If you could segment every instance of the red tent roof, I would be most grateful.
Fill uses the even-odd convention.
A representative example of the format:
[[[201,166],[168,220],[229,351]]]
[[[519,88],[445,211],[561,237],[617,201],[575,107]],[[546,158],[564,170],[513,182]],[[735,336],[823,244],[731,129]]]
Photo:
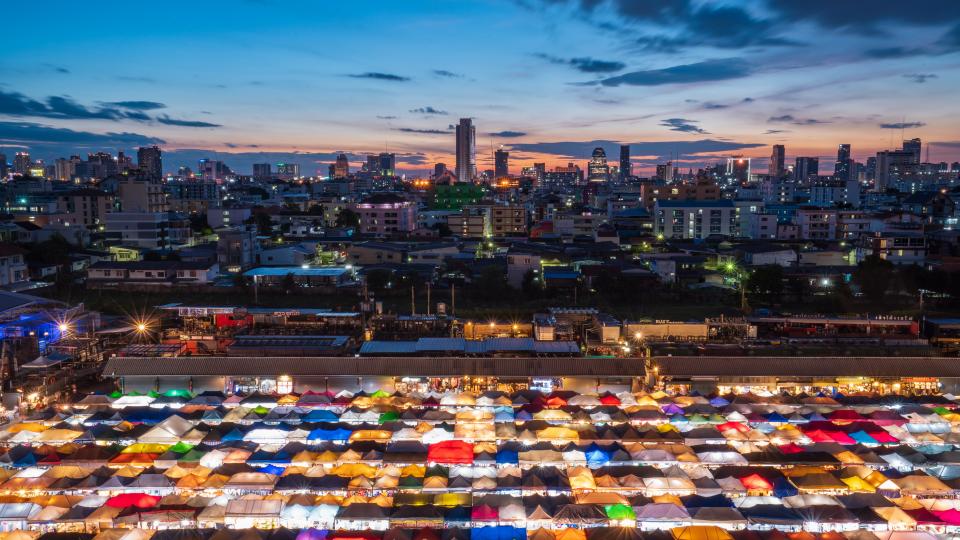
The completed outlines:
[[[151,508],[157,505],[162,497],[139,493],[127,493],[112,497],[105,502],[106,506],[117,508],[126,508],[132,506],[142,509]]]
[[[428,462],[449,464],[472,464],[474,456],[473,445],[464,441],[456,440],[448,440],[429,445],[427,459]]]

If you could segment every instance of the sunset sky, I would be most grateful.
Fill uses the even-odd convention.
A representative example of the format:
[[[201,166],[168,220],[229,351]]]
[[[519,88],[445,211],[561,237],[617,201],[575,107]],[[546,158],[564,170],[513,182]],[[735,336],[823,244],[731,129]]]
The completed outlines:
[[[450,127],[460,116],[476,119],[479,168],[492,168],[491,148],[502,145],[511,150],[511,169],[540,160],[553,164],[587,160],[593,147],[630,143],[640,172],[678,153],[682,167],[701,165],[731,154],[759,157],[763,168],[772,144],[785,143],[789,160],[798,155],[821,156],[831,170],[837,143],[851,143],[856,160],[899,144],[901,135],[932,142],[931,161],[960,161],[960,1],[771,0],[746,2],[591,0],[384,1],[78,2],[5,2],[5,20],[14,25],[5,35],[0,66],[0,151],[9,156],[24,148],[44,160],[97,150],[115,151],[157,142],[165,149],[164,169],[194,164],[200,156],[218,157],[245,174],[253,162],[299,161],[307,174],[322,170],[339,150],[355,156],[387,149],[398,154],[401,169],[412,174],[430,169],[437,160],[453,165],[454,136]]]

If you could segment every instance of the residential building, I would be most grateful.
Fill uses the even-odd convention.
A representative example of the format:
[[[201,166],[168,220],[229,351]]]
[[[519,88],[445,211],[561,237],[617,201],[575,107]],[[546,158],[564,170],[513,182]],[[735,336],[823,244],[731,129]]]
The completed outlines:
[[[157,146],[152,146],[148,147],[141,147],[138,149],[137,156],[138,167],[145,178],[152,180],[159,180],[163,177],[162,166],[162,150]]]
[[[739,210],[731,200],[700,201],[664,200],[657,200],[654,206],[654,229],[656,234],[664,238],[683,239],[704,239],[712,235],[727,236],[739,236]]]
[[[837,222],[838,214],[837,210],[807,207],[803,207],[798,210],[796,216],[797,224],[800,229],[800,238],[810,240],[832,240],[837,238]]]
[[[14,245],[8,244],[0,244],[0,286],[8,286],[28,281],[29,277],[28,268],[25,259],[26,250]]]
[[[416,211],[416,204],[392,193],[379,193],[367,197],[353,205],[353,210],[360,216],[360,234],[382,237],[398,234],[409,233],[415,230],[417,222]]]
[[[165,212],[169,210],[167,195],[164,191],[163,186],[158,180],[145,180],[128,178],[120,181],[117,188],[117,198],[122,212],[147,213]]]
[[[113,209],[114,196],[98,189],[84,188],[57,194],[57,206],[63,223],[75,226],[80,226],[89,229],[95,229],[101,226],[104,222],[106,214]]]
[[[921,231],[896,230],[890,230],[862,236],[857,247],[856,254],[857,263],[872,255],[876,255],[885,260],[897,265],[921,265],[925,263],[928,249],[927,239]]]
[[[190,237],[189,221],[181,215],[170,212],[112,212],[105,215],[105,236],[107,240],[121,245],[149,249],[169,249],[175,245],[186,243]]]
[[[233,272],[238,272],[252,267],[256,264],[259,247],[257,240],[255,227],[239,227],[218,231],[217,252],[218,263],[224,271]]]
[[[461,118],[456,127],[456,163],[455,174],[459,182],[471,182],[476,175],[476,134],[475,129],[470,118]]]
[[[785,145],[773,145],[768,170],[769,175],[774,178],[780,178],[784,176],[786,172],[785,151]]]
[[[133,288],[139,285],[175,286],[180,285],[204,285],[212,283],[218,275],[218,263],[200,262],[172,261],[132,261],[128,262],[112,261],[98,261],[87,268],[87,286],[95,288],[107,288],[114,287]]]

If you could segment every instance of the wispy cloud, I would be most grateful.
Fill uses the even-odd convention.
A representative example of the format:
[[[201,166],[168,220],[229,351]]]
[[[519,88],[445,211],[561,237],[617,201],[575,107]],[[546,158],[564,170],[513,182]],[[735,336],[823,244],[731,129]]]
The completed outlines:
[[[207,128],[216,128],[223,126],[219,124],[201,121],[179,119],[175,119],[165,115],[163,115],[156,118],[157,122],[167,125],[182,127]]]
[[[709,132],[696,125],[699,121],[680,118],[668,118],[670,119],[665,119],[660,122],[661,126],[667,127],[672,131],[702,134],[709,134]]]
[[[396,131],[407,133],[420,134],[424,134],[439,135],[437,134],[450,135],[450,130],[432,129],[427,129],[404,127],[398,128],[392,128]]]
[[[409,111],[410,113],[428,115],[448,115],[449,113],[445,111],[437,109],[431,106],[426,106],[413,109]]]
[[[597,84],[614,87],[622,85],[635,86],[651,86],[719,81],[740,78],[750,75],[751,69],[747,63],[739,59],[728,58],[711,60],[689,64],[678,65],[666,68],[631,72],[585,84]]]
[[[916,73],[912,74],[904,74],[903,77],[908,79],[915,83],[922,84],[929,80],[938,78],[938,75],[930,73]]]
[[[131,101],[106,102],[104,105],[120,108],[143,111],[161,109],[166,107],[166,105],[162,103],[153,101],[142,101],[135,100]]]
[[[767,118],[769,123],[789,123],[795,125],[808,125],[825,124],[830,123],[829,121],[812,118],[798,118],[790,114],[786,114]]]
[[[433,74],[439,77],[452,78],[460,78],[464,77],[464,75],[446,70],[439,69],[437,70],[433,70]]]
[[[412,79],[409,77],[388,73],[378,72],[363,72],[365,73],[350,74],[346,76],[353,78],[368,79],[395,82],[406,82]]]
[[[618,61],[594,59],[589,57],[567,58],[563,58],[539,52],[536,56],[554,64],[570,66],[581,72],[588,73],[610,73],[623,70],[627,65],[622,62]]]
[[[492,137],[507,138],[513,138],[522,137],[528,134],[522,131],[502,130],[504,131],[492,132],[487,135]]]
[[[896,129],[896,130],[917,128],[926,126],[927,124],[924,122],[917,121],[915,122],[907,122],[885,123],[881,123],[878,127],[885,129]]]

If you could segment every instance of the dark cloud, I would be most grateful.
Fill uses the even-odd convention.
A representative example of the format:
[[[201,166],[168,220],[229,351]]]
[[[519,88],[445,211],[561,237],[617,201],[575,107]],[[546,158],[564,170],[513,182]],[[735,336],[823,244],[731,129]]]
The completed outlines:
[[[914,74],[904,74],[903,77],[909,79],[913,82],[921,84],[926,82],[928,80],[938,78],[937,74],[930,74],[916,73]]]
[[[698,156],[714,153],[729,152],[765,146],[765,144],[703,139],[695,141],[668,141],[623,143],[609,140],[522,143],[510,144],[512,150],[554,155],[572,159],[588,159],[596,147],[604,148],[608,156],[617,155],[619,151],[619,144],[630,144],[632,154],[638,158],[646,156],[668,159],[677,153],[681,157]]]
[[[392,128],[396,131],[407,133],[422,134],[442,134],[446,135],[450,134],[450,130],[430,129],[424,129],[416,128],[403,127],[399,128]]]
[[[370,79],[397,82],[406,82],[412,79],[409,77],[388,73],[376,72],[363,72],[365,73],[350,74],[347,76],[353,78]]]
[[[891,23],[897,25],[910,24],[924,26],[932,26],[954,21],[960,20],[960,3],[953,0],[914,0],[907,10],[901,0],[871,0],[868,4],[831,0],[768,0],[769,7],[782,21],[812,21],[822,27],[833,29],[846,28],[866,33],[874,30],[879,23]]]
[[[618,86],[622,85],[641,86],[650,86],[717,81],[747,77],[751,71],[747,63],[739,59],[730,58],[711,60],[690,64],[680,65],[659,69],[631,72],[617,76],[599,80],[588,84],[600,84],[604,86]]]
[[[610,73],[620,71],[626,67],[625,63],[617,61],[601,60],[587,57],[571,58],[562,58],[543,53],[535,55],[557,65],[567,65],[585,73]]]
[[[742,101],[744,103],[750,103],[756,101],[754,98],[749,97],[745,97]]]
[[[691,2],[668,2],[663,2],[666,9],[655,15],[640,18],[660,23],[668,28],[672,27],[679,28],[676,35],[645,35],[636,39],[636,43],[646,50],[673,53],[690,47],[707,46],[725,49],[738,49],[755,46],[794,46],[800,44],[776,34],[780,29],[773,21],[756,17],[741,7],[733,6],[715,5],[708,3],[696,6]],[[628,2],[620,1],[619,5],[638,2]]]
[[[59,74],[69,74],[72,72],[65,67],[48,63],[44,63],[43,66],[44,66]]]
[[[881,123],[878,127],[885,129],[894,129],[898,130],[905,129],[917,128],[926,126],[926,122],[921,122],[908,122],[886,123]]]
[[[218,128],[222,125],[208,122],[191,120],[175,119],[165,115],[163,115],[156,118],[157,122],[167,125],[182,127],[209,128]]]
[[[929,51],[927,49],[915,47],[892,46],[888,47],[867,49],[864,54],[867,58],[878,59],[878,60],[889,59],[903,58],[927,54]]]
[[[710,133],[696,125],[699,121],[680,118],[669,118],[661,121],[660,126],[667,127],[672,131],[676,131],[689,133],[708,134]]]
[[[31,122],[0,122],[0,148],[25,148],[38,157],[51,159],[77,153],[84,150],[109,149],[128,149],[140,146],[165,143],[162,139],[137,133],[121,132],[96,133],[55,127]]]
[[[487,135],[492,137],[509,138],[513,138],[522,137],[528,134],[522,131],[502,130],[504,131],[492,132]]]
[[[445,70],[433,70],[433,74],[440,77],[453,78],[462,78],[464,75]]]
[[[396,117],[398,116],[386,115],[377,115],[376,118],[384,120],[390,120],[398,118]]]
[[[767,129],[764,134],[775,134],[786,133],[790,132],[789,130],[773,129]]]
[[[416,114],[433,115],[446,115],[450,114],[446,111],[437,109],[431,106],[426,106],[413,109],[408,112]]]
[[[81,104],[66,96],[48,96],[45,101],[35,100],[17,92],[6,92],[0,89],[0,114],[13,116],[65,119],[94,119],[117,120],[127,119],[142,120],[142,114],[135,114],[128,110],[112,106],[96,107],[89,107]]]
[[[772,116],[768,119],[768,123],[788,123],[796,125],[813,125],[831,123],[828,121],[811,118],[798,118],[790,114],[784,114],[786,115]]]
[[[952,148],[960,149],[960,141],[937,141],[935,142],[929,142],[927,146],[932,146]]]
[[[153,101],[143,101],[136,100],[132,101],[105,102],[104,105],[125,109],[142,111],[166,108],[166,105],[162,103]]]
[[[715,103],[711,102],[706,102],[701,106],[707,110],[714,110],[725,109],[730,106],[726,104]]]

